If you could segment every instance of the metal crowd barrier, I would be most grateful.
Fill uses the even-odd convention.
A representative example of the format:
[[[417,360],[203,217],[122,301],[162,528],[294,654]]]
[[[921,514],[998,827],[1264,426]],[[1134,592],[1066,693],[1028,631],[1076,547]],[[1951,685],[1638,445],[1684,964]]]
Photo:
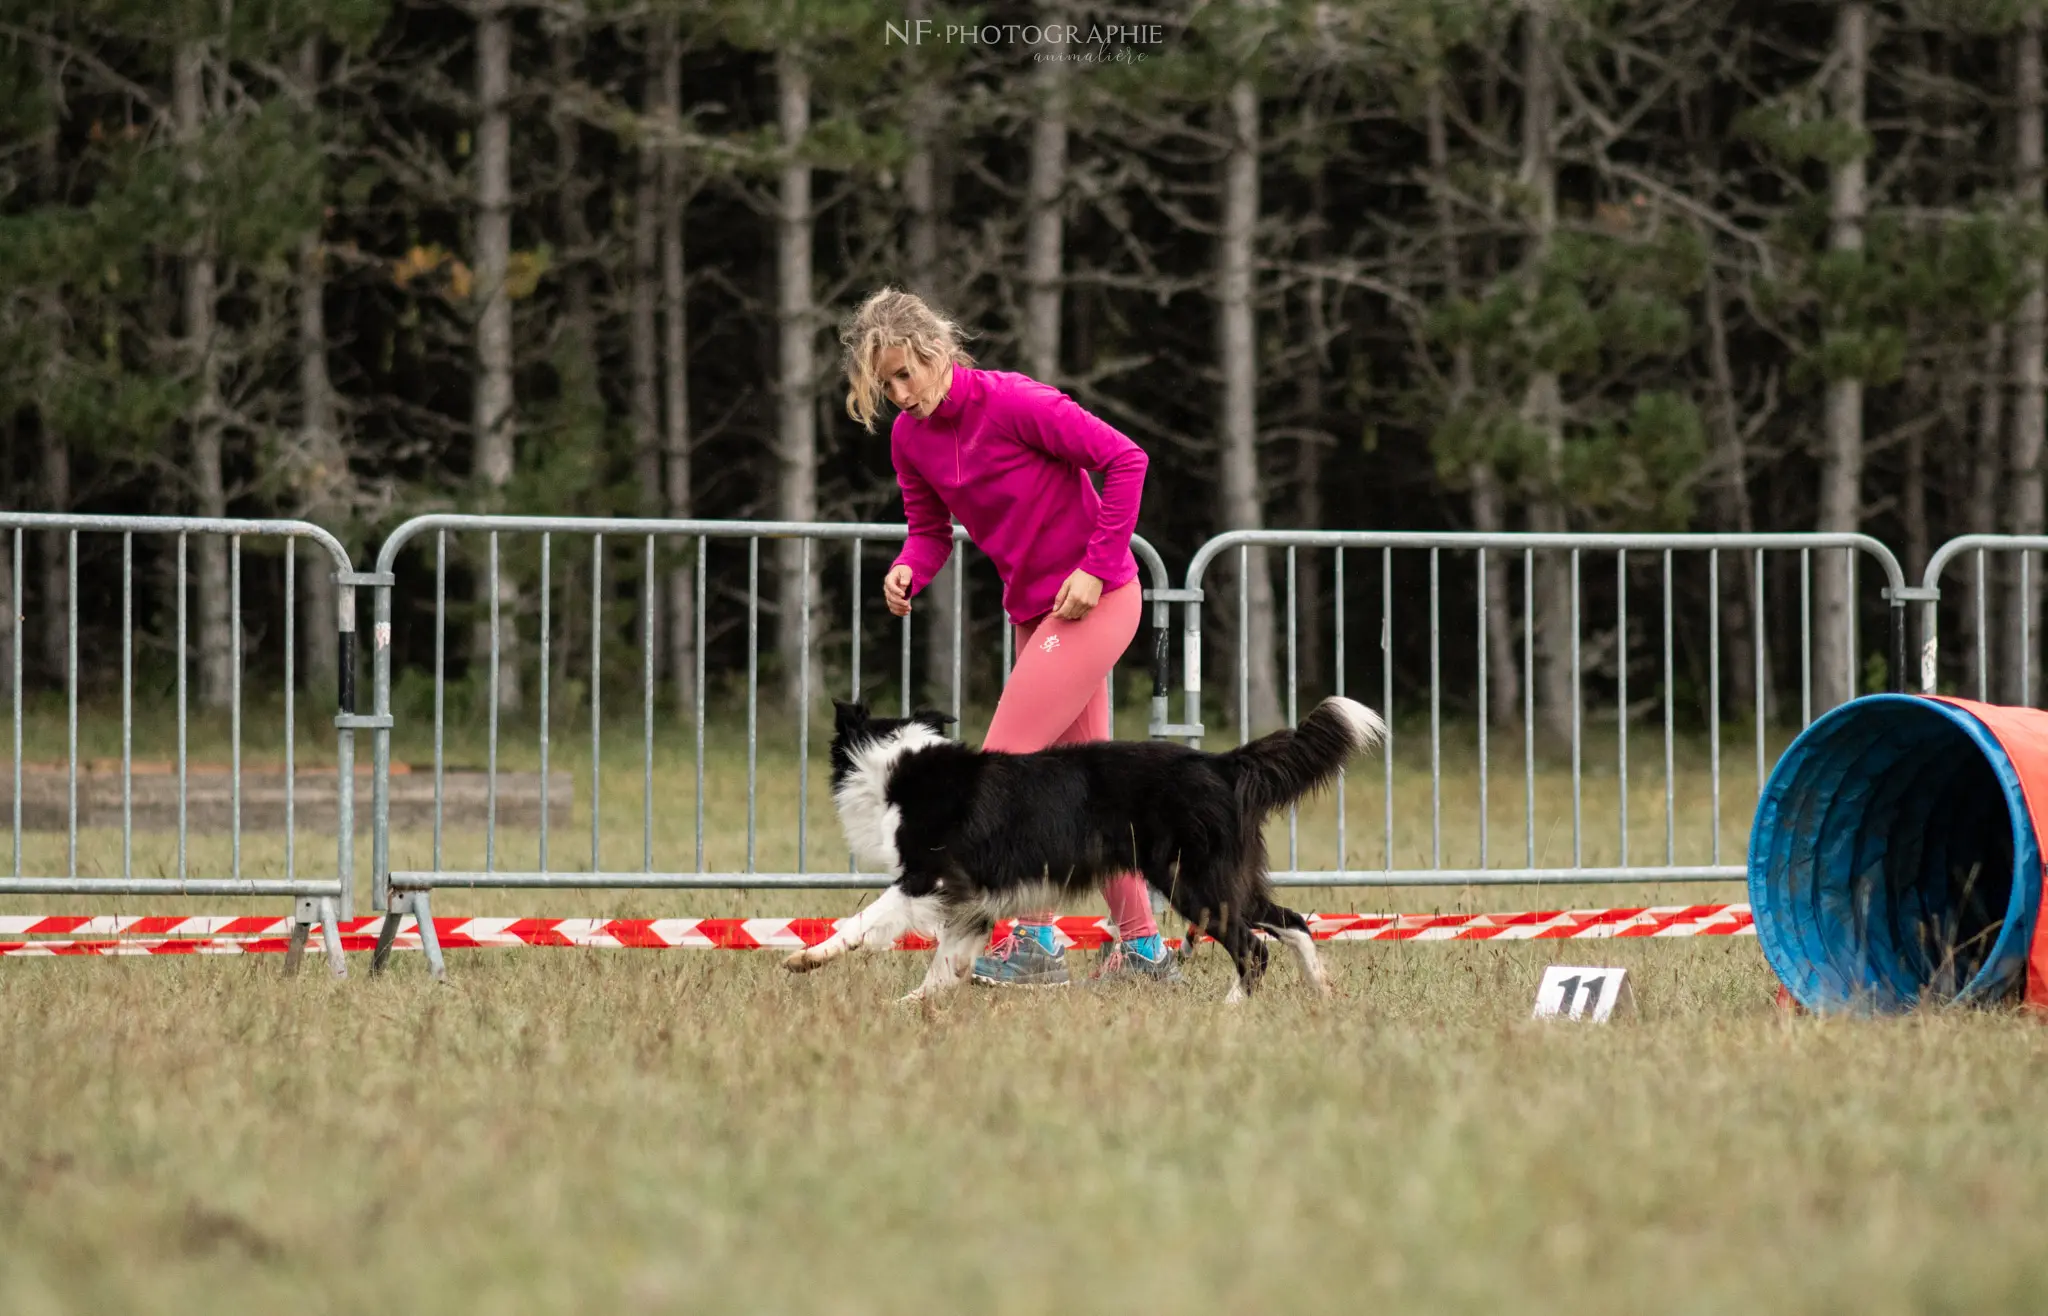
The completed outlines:
[[[297,971],[311,924],[321,923],[332,972],[346,976],[336,919],[352,916],[354,735],[364,724],[353,708],[354,573],[346,551],[330,533],[306,522],[167,517],[137,517],[0,512],[0,533],[11,533],[11,876],[0,878],[0,894],[43,894],[288,897],[294,901],[286,972]],[[66,862],[62,873],[31,873],[24,868],[23,684],[26,613],[23,603],[25,535],[30,530],[64,535],[67,607],[65,808]],[[120,536],[121,855],[119,876],[82,875],[80,869],[80,762],[78,712],[80,686],[80,534]],[[176,834],[175,876],[140,876],[135,864],[134,673],[136,600],[134,546],[136,536],[175,536]],[[195,536],[222,536],[228,539],[231,753],[228,808],[231,851],[226,873],[193,873],[187,844],[192,777],[188,760],[190,540]],[[331,558],[338,587],[339,687],[337,693],[336,866],[333,877],[307,877],[299,873],[294,659],[297,541],[315,544]],[[245,538],[284,539],[282,631],[284,744],[283,807],[284,852],[281,876],[251,876],[243,864],[245,785],[243,760],[244,651],[242,546]],[[103,603],[117,586],[111,579],[83,581]]]
[[[1971,570],[1966,590],[1974,625],[1968,630],[1969,644],[1958,672],[1960,688],[1980,700],[2034,706],[2037,700],[2033,668],[2038,646],[2034,607],[2040,587],[2033,582],[2035,552],[2048,552],[2048,537],[1984,534],[1960,536],[1944,543],[1931,554],[1920,589],[1909,592],[1922,609],[1921,645],[1918,679],[1922,693],[1934,694],[1939,689],[1941,660],[1940,625],[1941,583],[1950,566],[1967,562]],[[2016,585],[2021,604],[2016,617],[2002,615],[1988,600],[2002,585]],[[1995,664],[1990,653],[1994,633],[2015,641]],[[1986,568],[1994,561],[2010,566],[2015,578],[2000,583]],[[1995,618],[2001,624],[1995,633],[1989,623]]]
[[[878,888],[887,876],[859,871],[849,858],[843,870],[813,867],[808,818],[813,682],[810,583],[822,545],[845,545],[849,575],[852,693],[858,698],[863,613],[880,590],[863,580],[863,545],[900,543],[908,531],[904,525],[495,516],[431,515],[408,521],[389,536],[367,581],[375,584],[374,706],[373,908],[386,914],[372,971],[384,964],[403,915],[416,916],[432,972],[444,971],[432,925],[431,892],[440,888],[613,889],[764,888]],[[634,542],[643,565],[638,611],[645,627],[655,615],[658,546],[672,540],[694,549],[693,631],[696,668],[690,729],[694,742],[694,853],[691,867],[657,866],[654,839],[655,678],[652,635],[641,634],[642,826],[638,867],[614,867],[602,852],[602,667],[594,641],[589,662],[590,844],[587,867],[566,869],[551,863],[549,805],[550,598],[553,592],[553,547],[557,536],[592,542],[590,596],[595,610],[604,596],[605,539]],[[498,699],[488,698],[485,866],[479,871],[445,864],[443,801],[448,549],[451,534],[483,537],[482,594],[492,602],[487,680],[495,692],[501,665],[498,612],[502,537],[539,537],[538,693],[540,780],[538,867],[527,869],[498,866]],[[425,869],[391,867],[392,626],[395,571],[406,548],[430,535],[434,562],[434,829],[431,862]],[[706,563],[714,544],[746,544],[747,862],[741,870],[712,868],[705,853],[705,640],[710,601]],[[761,543],[796,540],[802,545],[797,726],[796,868],[792,871],[756,870],[760,681]],[[1151,728],[1156,735],[1178,730],[1166,725],[1170,607],[1175,598],[1163,562],[1151,545],[1135,537],[1132,546],[1149,586],[1155,632]],[[951,571],[956,631],[951,650],[951,703],[956,718],[962,709],[963,571]],[[902,709],[910,712],[913,615],[899,623]],[[1009,670],[1011,631],[1004,624],[1003,672]],[[599,613],[592,612],[592,635],[604,630]],[[955,526],[956,546],[969,547],[964,531]]]
[[[403,915],[418,917],[433,971],[443,971],[429,908],[435,888],[875,888],[886,876],[819,859],[808,831],[809,767],[798,773],[794,867],[768,872],[757,866],[763,541],[800,542],[805,581],[845,571],[852,693],[862,690],[863,620],[878,589],[863,575],[865,546],[901,543],[904,525],[434,515],[404,523],[383,544],[374,572],[356,573],[335,537],[308,522],[0,513],[0,542],[11,548],[12,868],[0,893],[281,896],[294,900],[291,969],[317,920],[337,974],[343,969],[335,920],[353,915],[355,732],[373,732],[372,908],[385,916],[374,966],[383,964]],[[1147,735],[1201,742],[1204,729],[1204,609],[1235,608],[1237,645],[1248,632],[1248,593],[1229,599],[1206,582],[1233,558],[1241,581],[1255,548],[1284,554],[1284,593],[1275,603],[1287,722],[1302,713],[1300,555],[1329,553],[1334,586],[1305,605],[1327,608],[1332,693],[1365,692],[1397,731],[1379,768],[1377,854],[1353,851],[1355,776],[1335,792],[1331,863],[1304,865],[1301,811],[1291,813],[1280,884],[1364,886],[1740,880],[1745,870],[1721,839],[1727,763],[1751,756],[1759,791],[1769,766],[1773,699],[1803,725],[1815,715],[1813,582],[1839,559],[1856,614],[1883,619],[1889,685],[1904,685],[1907,606],[1923,605],[1919,687],[1932,692],[1938,675],[1938,599],[1944,571],[1971,554],[1981,582],[1986,554],[2017,554],[2023,596],[2030,553],[2048,550],[2048,537],[1966,536],[1941,546],[1914,590],[1885,546],[1865,535],[1564,535],[1262,531],[1222,534],[1199,548],[1179,589],[1150,545],[1135,538],[1153,625]],[[245,872],[244,663],[243,541],[258,538],[324,550],[339,587],[335,875],[302,875],[295,828],[302,817],[294,756],[296,551],[282,554],[282,625],[265,622],[263,636],[281,634],[285,738],[282,873]],[[488,700],[482,867],[448,863],[444,794],[450,541],[458,536],[492,614],[482,680],[499,679],[497,591],[504,543],[537,550],[539,757],[538,864],[500,863],[499,712]],[[24,557],[30,531],[64,535],[69,603],[63,871],[29,872],[23,850]],[[226,537],[232,646],[228,853],[221,872],[195,870],[188,848],[188,689],[192,537]],[[136,536],[175,537],[158,562],[175,595],[177,852],[160,876],[135,863]],[[80,581],[80,535],[120,537],[121,872],[97,875],[80,858],[80,587],[94,609],[112,609],[113,572]],[[550,853],[549,703],[554,551],[561,541],[589,549],[588,691],[591,767],[589,861],[565,868]],[[612,600],[640,615],[641,801],[637,865],[604,854],[602,749],[607,597],[605,545],[626,540],[641,565],[638,597]],[[694,694],[681,726],[695,753],[689,853],[656,864],[656,810],[682,806],[654,797],[657,724],[651,637],[658,560],[693,571]],[[721,623],[746,628],[747,835],[745,863],[711,864],[705,845],[706,618],[723,605]],[[433,840],[427,863],[393,869],[393,626],[407,639],[432,616]],[[1547,553],[1567,558],[1570,694],[1569,863],[1562,854],[1564,802],[1538,811],[1536,564]],[[1489,717],[1488,573],[1502,564],[1517,581],[1520,728]],[[1469,835],[1446,834],[1446,704],[1469,721],[1477,809]],[[1587,793],[1610,787],[1587,767],[1588,716],[1612,739],[1615,834],[1597,840],[1614,862],[1588,862]],[[1748,618],[1749,706],[1724,708],[1722,604],[1738,591]],[[1662,788],[1662,845],[1630,839],[1630,781],[1642,781],[1641,723],[1656,720],[1650,789]],[[797,761],[810,760],[814,599],[799,599]],[[373,711],[355,712],[355,589],[374,591]],[[952,570],[951,712],[964,703],[964,570]],[[434,598],[398,616],[398,568],[431,556]],[[1498,779],[1520,775],[1520,845],[1496,844]],[[1680,780],[1679,709],[1706,727],[1706,771]],[[908,711],[918,611],[897,625],[895,672]],[[1181,607],[1183,717],[1169,710],[1172,609]],[[2021,686],[2031,694],[2032,610],[2018,616]],[[1238,741],[1249,736],[1249,665],[1236,661]],[[1748,754],[1723,755],[1726,714],[1750,724]],[[1416,738],[1427,718],[1428,832],[1424,838]],[[1975,679],[1986,692],[1985,591],[1979,584]],[[1519,730],[1520,773],[1501,767],[1497,741]],[[1843,680],[1858,689],[1865,648],[1851,639]],[[715,598],[706,564],[714,552],[734,555]],[[1680,800],[1711,838],[1680,837]],[[1859,588],[1858,564],[1873,565],[1882,590]],[[1371,638],[1352,642],[1362,603]],[[1008,674],[1011,629],[1003,624],[1002,672]],[[1704,672],[1680,672],[1679,647]],[[1472,681],[1447,688],[1446,668]]]
[[[1748,554],[1753,597],[1746,600],[1752,621],[1754,757],[1758,793],[1767,772],[1768,653],[1767,554],[1798,553],[1800,725],[1814,717],[1812,589],[1816,552],[1836,551],[1844,561],[1850,599],[1858,599],[1855,566],[1860,558],[1878,567],[1887,624],[1886,664],[1891,688],[1902,689],[1905,671],[1905,607],[1914,598],[1892,553],[1880,542],[1860,534],[1645,535],[1501,534],[1259,531],[1226,533],[1205,543],[1192,559],[1182,594],[1186,704],[1180,733],[1199,741],[1203,718],[1203,617],[1205,577],[1225,554],[1237,557],[1237,580],[1244,580],[1253,548],[1285,551],[1285,720],[1299,718],[1297,556],[1307,550],[1334,554],[1332,694],[1346,694],[1347,552],[1377,557],[1378,597],[1376,633],[1366,646],[1379,651],[1378,705],[1391,728],[1407,726],[1418,714],[1396,706],[1394,563],[1426,554],[1428,590],[1416,624],[1428,627],[1426,710],[1430,776],[1428,862],[1397,863],[1396,762],[1412,731],[1391,737],[1382,759],[1380,864],[1352,864],[1345,781],[1335,790],[1335,864],[1314,870],[1300,866],[1300,810],[1290,812],[1287,864],[1275,864],[1274,880],[1281,885],[1377,886],[1740,880],[1746,867],[1725,861],[1721,835],[1723,793],[1721,619],[1723,561]],[[1569,554],[1570,734],[1570,863],[1539,861],[1534,626],[1521,625],[1523,831],[1520,859],[1502,857],[1492,843],[1492,753],[1488,708],[1488,557],[1503,554],[1520,575],[1521,620],[1536,618],[1535,564],[1545,553]],[[1591,553],[1612,556],[1617,651],[1629,652],[1629,564],[1645,564],[1661,581],[1661,620],[1651,635],[1662,644],[1651,685],[1662,713],[1663,844],[1661,862],[1642,862],[1631,848],[1629,823],[1631,661],[1619,661],[1615,683],[1617,862],[1586,864],[1585,665],[1582,650],[1582,559]],[[1473,561],[1477,824],[1475,862],[1446,862],[1443,757],[1443,596],[1446,553]],[[1689,860],[1679,857],[1675,749],[1674,614],[1686,603],[1674,591],[1674,559],[1705,560],[1705,597],[1692,602],[1706,614],[1706,723],[1709,735],[1708,818],[1711,840]],[[1238,741],[1248,738],[1249,666],[1238,660]],[[1235,599],[1238,645],[1249,630],[1248,593],[1240,588]],[[1857,690],[1862,677],[1852,628],[1847,689]]]

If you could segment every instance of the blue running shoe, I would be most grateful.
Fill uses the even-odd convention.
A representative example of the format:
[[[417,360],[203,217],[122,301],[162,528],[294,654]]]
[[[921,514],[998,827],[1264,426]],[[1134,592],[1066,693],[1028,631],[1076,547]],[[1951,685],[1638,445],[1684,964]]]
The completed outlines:
[[[972,980],[983,985],[1038,987],[1067,986],[1071,981],[1063,949],[1053,928],[1020,924],[1012,935],[976,959],[972,968]]]
[[[1183,981],[1175,957],[1158,934],[1116,941],[1108,947],[1090,978],[1091,985],[1115,981],[1143,980],[1176,985]]]

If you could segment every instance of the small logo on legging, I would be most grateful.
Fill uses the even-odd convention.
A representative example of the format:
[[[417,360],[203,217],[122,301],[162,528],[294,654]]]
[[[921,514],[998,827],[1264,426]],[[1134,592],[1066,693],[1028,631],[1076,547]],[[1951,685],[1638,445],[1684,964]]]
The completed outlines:
[[[1043,651],[1049,653],[1059,646],[1060,641],[1058,636],[1050,636],[1038,646]]]

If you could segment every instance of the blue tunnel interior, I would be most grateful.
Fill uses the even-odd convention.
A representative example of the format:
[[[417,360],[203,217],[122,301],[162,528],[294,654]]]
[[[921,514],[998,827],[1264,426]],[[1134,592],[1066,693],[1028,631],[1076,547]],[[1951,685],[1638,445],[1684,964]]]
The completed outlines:
[[[1992,1002],[2021,986],[2041,883],[2041,853],[2017,772],[1989,728],[1963,708],[1907,695],[1875,695],[1844,704],[1815,721],[1787,748],[1765,786],[1751,834],[1747,877],[1756,929],[1770,965],[1800,1004],[1814,1011],[1892,1012],[1938,1001]]]

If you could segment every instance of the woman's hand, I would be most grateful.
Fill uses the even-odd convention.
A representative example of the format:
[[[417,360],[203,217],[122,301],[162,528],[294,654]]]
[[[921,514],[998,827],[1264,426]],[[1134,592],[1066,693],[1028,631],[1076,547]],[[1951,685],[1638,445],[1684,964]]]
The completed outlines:
[[[1076,569],[1061,585],[1051,615],[1066,620],[1080,620],[1098,604],[1102,591],[1102,581],[1084,570]]]
[[[887,606],[893,615],[900,617],[906,616],[911,612],[910,591],[913,581],[912,570],[908,564],[899,564],[892,567],[883,579],[883,589]]]

